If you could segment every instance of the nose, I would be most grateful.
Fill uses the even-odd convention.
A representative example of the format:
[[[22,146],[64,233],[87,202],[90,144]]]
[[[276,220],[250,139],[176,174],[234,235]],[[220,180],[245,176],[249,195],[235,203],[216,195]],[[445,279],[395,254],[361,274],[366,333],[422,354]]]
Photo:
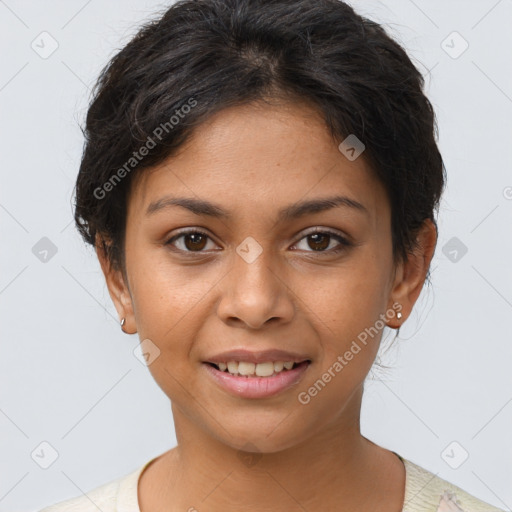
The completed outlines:
[[[233,254],[233,266],[220,284],[221,288],[221,298],[218,304],[217,314],[226,324],[253,329],[259,329],[264,328],[266,324],[271,325],[290,322],[295,313],[295,309],[292,290],[290,289],[287,277],[288,271],[283,263],[278,262],[272,256],[270,249],[265,249],[253,261],[244,258],[237,253]]]

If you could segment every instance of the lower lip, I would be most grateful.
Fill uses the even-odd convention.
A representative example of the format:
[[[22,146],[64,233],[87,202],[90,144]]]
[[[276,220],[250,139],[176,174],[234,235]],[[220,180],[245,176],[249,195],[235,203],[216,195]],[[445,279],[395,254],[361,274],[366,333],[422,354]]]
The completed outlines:
[[[227,372],[223,372],[207,363],[202,363],[207,371],[223,389],[237,396],[245,398],[266,398],[277,394],[289,388],[299,382],[302,377],[309,366],[309,362],[305,361],[290,370],[284,370],[272,377],[254,377],[234,376]]]

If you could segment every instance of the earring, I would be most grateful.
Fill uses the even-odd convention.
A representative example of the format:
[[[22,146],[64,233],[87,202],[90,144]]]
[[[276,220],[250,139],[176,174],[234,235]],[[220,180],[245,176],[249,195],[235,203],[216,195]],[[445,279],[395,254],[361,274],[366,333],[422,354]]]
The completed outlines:
[[[123,331],[122,327],[124,326],[125,322],[125,318],[123,317],[120,323],[121,328]]]
[[[397,315],[396,315],[398,319],[401,319],[402,318],[402,314],[401,312],[397,312]]]

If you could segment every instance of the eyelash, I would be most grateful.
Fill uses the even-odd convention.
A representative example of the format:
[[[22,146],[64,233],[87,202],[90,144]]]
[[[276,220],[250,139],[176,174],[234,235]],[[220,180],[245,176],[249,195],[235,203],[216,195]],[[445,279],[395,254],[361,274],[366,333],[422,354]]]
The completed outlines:
[[[305,234],[297,243],[298,243],[309,236],[317,234],[327,235],[339,242],[340,245],[336,248],[328,250],[318,251],[305,251],[320,255],[325,254],[337,254],[352,246],[353,244],[337,233],[326,229],[316,228],[316,229]],[[187,235],[194,234],[203,236],[211,240],[211,237],[205,232],[198,229],[191,229],[179,233],[170,238],[164,245],[168,246],[172,246],[173,242]],[[191,251],[174,248],[172,250],[188,255],[195,256],[196,254],[200,254],[207,251]]]

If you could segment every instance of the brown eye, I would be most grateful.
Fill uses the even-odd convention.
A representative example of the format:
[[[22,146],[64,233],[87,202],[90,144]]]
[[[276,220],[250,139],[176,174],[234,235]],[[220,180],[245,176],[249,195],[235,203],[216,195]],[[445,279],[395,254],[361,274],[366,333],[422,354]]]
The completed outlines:
[[[313,252],[330,254],[331,253],[337,253],[351,246],[351,243],[343,237],[336,233],[328,231],[323,231],[317,230],[306,235],[296,246],[298,247],[303,240],[307,240],[305,251],[308,252]],[[333,244],[333,241],[337,241],[337,244]],[[332,245],[334,245],[331,249],[327,249]]]
[[[331,236],[326,234],[316,233],[306,237],[313,242],[307,245],[317,252],[319,250],[322,251],[329,247]]]
[[[206,238],[204,235],[197,233],[190,234],[184,235],[184,244],[188,250],[194,251],[197,250],[201,250],[205,248],[206,242]]]
[[[207,243],[210,238],[207,234],[199,231],[190,231],[186,232],[183,232],[171,238],[165,245],[175,246],[179,251],[186,252],[203,252],[203,250],[207,245]],[[179,240],[180,244],[174,242],[178,242]]]

